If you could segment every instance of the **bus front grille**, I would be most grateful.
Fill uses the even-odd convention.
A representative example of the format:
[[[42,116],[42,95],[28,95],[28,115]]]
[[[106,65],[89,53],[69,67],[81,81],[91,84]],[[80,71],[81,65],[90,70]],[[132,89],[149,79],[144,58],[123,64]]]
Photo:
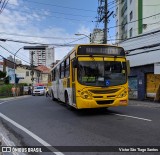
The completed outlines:
[[[106,100],[104,101],[96,101],[98,105],[99,104],[111,104],[115,101],[113,100]]]
[[[92,93],[97,94],[108,94],[115,93],[121,89],[109,89],[107,90],[88,90]]]

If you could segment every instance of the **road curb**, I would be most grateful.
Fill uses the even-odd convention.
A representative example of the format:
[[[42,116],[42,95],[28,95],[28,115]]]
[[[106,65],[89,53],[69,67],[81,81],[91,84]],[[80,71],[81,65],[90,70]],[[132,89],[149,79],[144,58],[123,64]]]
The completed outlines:
[[[147,107],[160,108],[160,103],[155,102],[151,101],[153,102],[146,100],[148,101],[143,101],[133,100],[129,100],[129,105],[134,106],[142,106]]]
[[[19,99],[31,96],[32,95],[24,95],[26,96],[22,96],[14,97],[4,98],[0,99],[0,101],[8,101],[12,100]]]
[[[0,130],[0,146],[4,147],[8,146],[7,147],[11,146],[15,146],[14,142],[13,142],[9,139],[7,135],[8,133],[7,134],[8,131],[3,127],[1,127]],[[7,153],[0,152],[0,155],[3,155]],[[19,155],[15,152],[15,153],[12,152],[11,154],[15,155]],[[10,154],[9,151],[8,154]]]

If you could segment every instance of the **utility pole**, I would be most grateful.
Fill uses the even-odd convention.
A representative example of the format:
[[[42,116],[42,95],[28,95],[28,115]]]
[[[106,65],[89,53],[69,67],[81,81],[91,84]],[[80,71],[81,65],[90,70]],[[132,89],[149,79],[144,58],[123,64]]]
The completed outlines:
[[[105,0],[104,13],[104,44],[107,44],[107,26],[108,22],[107,13],[108,6],[107,8],[107,1],[109,0]]]
[[[24,46],[24,50],[31,50],[31,74],[32,88],[32,94],[33,92],[33,86],[34,76],[33,63],[33,59],[34,51],[32,50],[46,50],[47,46]]]
[[[108,40],[107,36],[108,30],[108,20],[110,16],[114,13],[113,11],[111,12],[108,11],[108,0],[99,0],[98,15],[99,15],[98,22],[102,22],[103,20],[104,26],[104,31],[103,29],[104,33],[104,38],[103,43],[106,44],[107,44],[107,40]]]
[[[34,53],[35,52],[31,51],[31,75],[32,87],[32,94],[33,92],[33,83],[34,79],[33,74],[34,76],[33,65],[33,57]]]

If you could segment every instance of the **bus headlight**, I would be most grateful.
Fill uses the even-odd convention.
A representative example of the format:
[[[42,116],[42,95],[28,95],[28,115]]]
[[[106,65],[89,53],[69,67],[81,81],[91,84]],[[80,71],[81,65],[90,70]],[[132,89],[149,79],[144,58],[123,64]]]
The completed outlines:
[[[126,89],[122,92],[121,93],[118,97],[121,98],[126,96],[127,94],[127,90]]]
[[[81,93],[80,91],[80,96],[84,99],[92,99],[92,98],[91,94],[87,91],[82,91]]]

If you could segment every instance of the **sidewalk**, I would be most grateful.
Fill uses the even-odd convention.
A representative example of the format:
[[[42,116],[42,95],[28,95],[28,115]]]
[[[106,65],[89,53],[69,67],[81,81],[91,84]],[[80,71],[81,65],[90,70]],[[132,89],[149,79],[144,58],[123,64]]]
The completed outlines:
[[[132,106],[140,106],[147,107],[156,108],[160,108],[160,103],[152,101],[146,100],[142,101],[134,100],[129,100],[129,105]]]
[[[12,97],[4,98],[0,98],[0,101],[7,101],[17,99],[23,98],[31,96],[32,95],[25,95],[21,96]]]

